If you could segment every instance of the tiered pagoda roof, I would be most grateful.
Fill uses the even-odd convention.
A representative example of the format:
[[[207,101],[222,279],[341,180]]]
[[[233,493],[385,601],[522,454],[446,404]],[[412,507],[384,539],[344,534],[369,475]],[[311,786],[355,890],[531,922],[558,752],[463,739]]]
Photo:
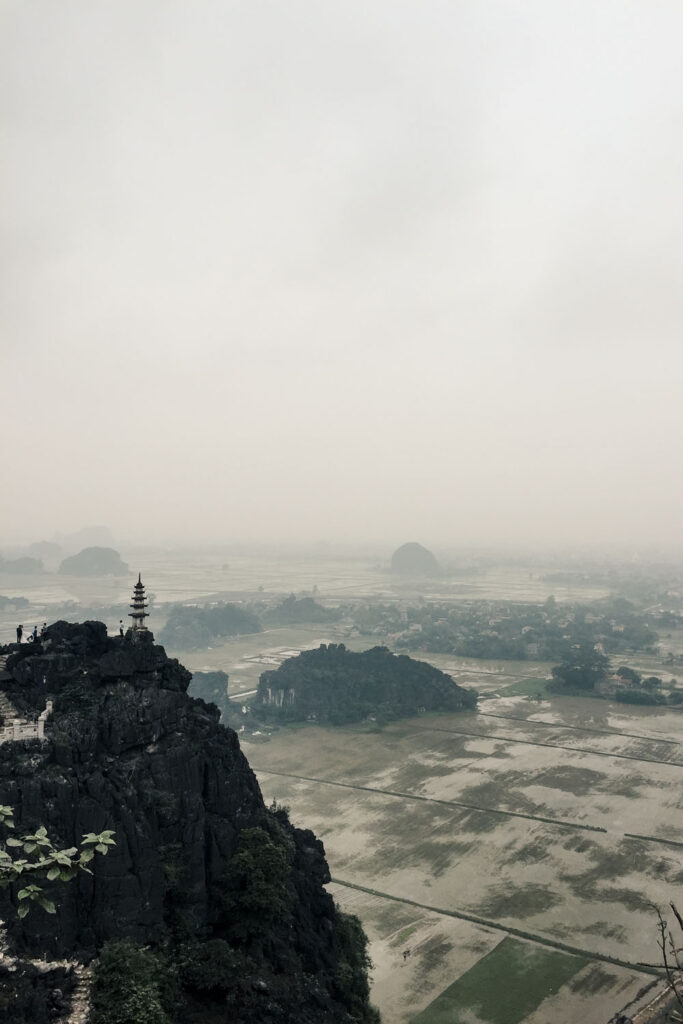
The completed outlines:
[[[138,580],[134,587],[132,601],[130,606],[132,610],[129,614],[132,620],[132,629],[134,634],[144,632],[148,629],[143,622],[148,615],[145,609],[149,606],[145,599],[145,588],[141,581],[141,574],[139,573]]]

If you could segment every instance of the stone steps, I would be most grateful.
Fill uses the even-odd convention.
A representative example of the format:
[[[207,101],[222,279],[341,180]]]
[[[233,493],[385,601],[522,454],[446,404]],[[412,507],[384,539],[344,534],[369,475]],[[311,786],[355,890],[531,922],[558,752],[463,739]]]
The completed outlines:
[[[78,961],[61,960],[49,961],[34,959],[26,960],[40,971],[45,972],[59,968],[73,968],[77,983],[71,998],[71,1007],[68,1017],[60,1018],[63,1024],[88,1024],[90,1016],[90,994],[93,970],[92,965],[85,965]],[[9,953],[6,932],[0,920],[0,963],[10,971],[18,961]]]
[[[11,725],[14,720],[21,717],[17,710],[6,695],[6,694],[0,691],[0,714],[3,717],[5,726]]]

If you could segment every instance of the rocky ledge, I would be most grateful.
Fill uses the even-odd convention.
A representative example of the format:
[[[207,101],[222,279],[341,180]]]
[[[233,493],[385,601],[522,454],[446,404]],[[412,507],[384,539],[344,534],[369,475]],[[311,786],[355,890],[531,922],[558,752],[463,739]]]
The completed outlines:
[[[107,857],[95,857],[92,875],[83,873],[68,884],[48,883],[48,894],[58,908],[54,917],[37,908],[21,921],[16,915],[16,891],[0,889],[0,912],[13,956],[94,962],[96,994],[99,956],[122,942],[147,950],[159,966],[154,986],[162,1022],[344,1022],[377,1020],[368,1002],[366,942],[356,921],[339,913],[323,886],[330,879],[322,845],[310,831],[293,828],[284,809],[266,808],[257,782],[233,731],[220,725],[217,707],[186,695],[190,673],[153,641],[151,633],[134,642],[131,636],[110,638],[101,622],[57,623],[48,628],[44,642],[3,649],[7,659],[0,687],[23,716],[36,717],[50,698],[54,708],[44,738],[0,745],[0,803],[14,807],[17,834],[45,826],[56,845],[74,846],[85,833],[114,830],[116,845]],[[23,1017],[18,1002],[14,1020],[58,1020],[46,989],[45,1010]],[[12,981],[0,971],[0,1006]],[[94,1009],[94,1024],[107,1018]],[[165,988],[157,976],[174,978]],[[122,999],[128,979],[122,976]]]

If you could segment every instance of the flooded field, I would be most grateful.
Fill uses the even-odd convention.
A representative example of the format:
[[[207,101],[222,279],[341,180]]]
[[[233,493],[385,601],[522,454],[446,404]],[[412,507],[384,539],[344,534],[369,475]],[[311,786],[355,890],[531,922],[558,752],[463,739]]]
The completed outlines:
[[[336,729],[310,725],[279,730],[268,742],[243,744],[266,799],[289,805],[293,822],[313,829],[324,841],[333,879],[329,887],[339,905],[360,917],[371,940],[374,997],[386,1024],[571,1024],[578,1019],[603,1024],[617,1011],[644,998],[658,977],[645,965],[657,962],[655,903],[664,907],[683,887],[683,713],[671,708],[636,708],[588,697],[549,698],[543,687],[552,666],[545,662],[480,660],[418,651],[405,651],[452,674],[461,685],[476,687],[482,698],[477,712],[417,717],[380,728],[372,723]],[[459,600],[480,597],[514,600],[595,599],[603,590],[554,586],[522,568],[493,569],[471,578],[438,581],[420,592],[394,582],[378,560],[367,558],[294,559],[153,551],[123,552],[123,557],[143,578],[154,598],[150,626],[158,633],[174,601],[261,600],[314,590],[321,601]],[[271,628],[192,651],[172,650],[192,671],[223,669],[229,676],[231,696],[251,694],[263,671],[323,642],[341,642],[361,651],[382,640],[355,635],[342,623]],[[32,605],[19,617],[31,627],[69,600],[88,607],[107,606],[111,631],[126,613],[132,579],[85,580],[50,574],[38,577],[0,577],[0,593],[28,598]],[[671,630],[658,652],[629,660],[644,672],[671,675],[663,660],[668,651],[683,652],[683,631]],[[18,615],[10,609],[0,616],[2,639],[12,639]]]
[[[457,1019],[448,1015],[481,975],[474,973],[462,990],[451,987],[470,970],[473,950],[484,956],[506,935],[533,946],[528,971],[536,956],[542,976],[552,967],[552,980],[531,1007],[522,999],[516,1016],[499,1019],[543,1021],[543,1002],[557,994],[567,1019],[604,1020],[651,983],[641,964],[656,961],[656,924],[651,904],[665,905],[683,883],[683,748],[677,711],[640,713],[604,703],[603,715],[596,717],[593,699],[558,699],[540,710],[521,697],[487,700],[484,712],[419,718],[390,725],[380,731],[310,727],[284,730],[264,746],[244,745],[266,797],[291,806],[293,820],[304,822],[323,837],[337,893],[353,893],[353,903],[373,938],[378,1002],[396,984],[403,993],[392,1006],[390,1020],[426,1022]],[[414,963],[399,947],[419,944],[440,963],[431,970],[434,985],[418,967],[421,985],[413,983]],[[440,984],[449,980],[448,995],[427,1012]],[[595,1000],[594,1018],[578,1008],[590,992]],[[502,945],[498,960],[520,955],[514,946]],[[483,1002],[481,1015],[466,1020],[498,1021]],[[402,927],[413,929],[398,946],[391,945]],[[399,916],[381,916],[382,900]],[[554,950],[549,962],[537,950]]]

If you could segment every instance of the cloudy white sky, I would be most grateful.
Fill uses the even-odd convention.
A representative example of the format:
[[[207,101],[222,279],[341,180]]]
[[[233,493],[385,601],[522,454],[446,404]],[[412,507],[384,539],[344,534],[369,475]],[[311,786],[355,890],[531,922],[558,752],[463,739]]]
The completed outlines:
[[[411,0],[237,0],[193,1],[4,0],[0,9],[0,66],[2,114],[2,436],[5,442],[1,541],[35,540],[91,522],[107,523],[120,538],[193,541],[420,540],[427,544],[597,542],[680,544],[683,503],[681,475],[683,272],[683,6],[676,0]]]

